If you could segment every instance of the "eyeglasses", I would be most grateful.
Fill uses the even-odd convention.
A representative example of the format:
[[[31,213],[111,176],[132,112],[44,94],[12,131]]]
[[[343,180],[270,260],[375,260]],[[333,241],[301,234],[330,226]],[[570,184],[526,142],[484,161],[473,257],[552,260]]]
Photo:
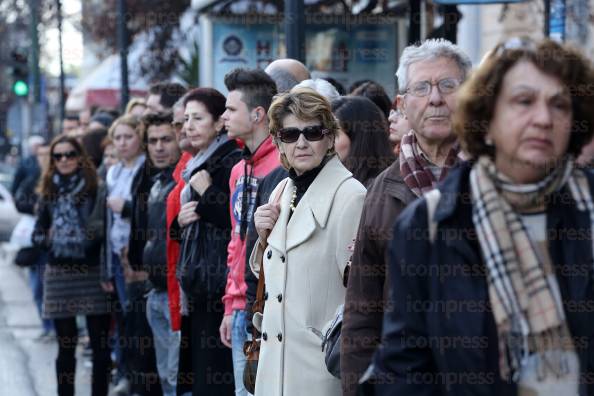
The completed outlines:
[[[75,151],[67,151],[69,152],[59,153],[54,153],[52,154],[52,158],[56,161],[60,161],[63,159],[61,158],[72,159],[78,157],[78,153]]]
[[[315,125],[313,126],[309,126],[302,129],[299,129],[295,127],[283,128],[278,131],[278,136],[281,141],[285,143],[292,143],[296,142],[302,133],[306,139],[311,142],[314,141],[318,141],[322,140],[324,136],[330,132],[329,130],[325,128],[321,125]]]
[[[452,78],[445,78],[435,83],[428,81],[421,81],[414,83],[408,88],[405,91],[405,92],[417,97],[423,97],[428,96],[431,92],[433,86],[437,86],[440,93],[444,95],[450,94],[456,91],[460,85],[460,80]]]

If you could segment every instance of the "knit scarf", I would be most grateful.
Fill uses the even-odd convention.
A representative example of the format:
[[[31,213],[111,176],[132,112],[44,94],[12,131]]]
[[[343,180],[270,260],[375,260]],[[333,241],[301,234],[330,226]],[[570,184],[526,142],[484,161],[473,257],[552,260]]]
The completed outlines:
[[[518,212],[526,211],[540,206],[548,196],[567,185],[579,209],[589,211],[591,223],[594,223],[594,208],[587,179],[583,172],[574,168],[571,158],[541,181],[533,184],[518,185],[497,171],[493,161],[484,155],[474,165],[470,174],[470,184],[473,207],[472,217],[477,233],[482,253],[486,263],[489,298],[496,323],[499,341],[500,371],[502,379],[518,381],[521,365],[530,353],[536,353],[539,359],[560,376],[566,362],[560,361],[562,355],[545,353],[549,351],[569,350],[573,348],[569,339],[562,303],[554,295],[543,261],[530,238]]]
[[[418,148],[417,139],[412,129],[408,134],[404,135],[400,143],[399,161],[401,174],[405,183],[416,196],[421,196],[434,188],[437,182],[441,181],[447,176],[449,169],[456,164],[459,151],[459,147],[457,144],[452,147],[447,157],[438,180],[437,181],[431,170],[429,162],[419,153]]]
[[[56,258],[81,259],[85,257],[85,250],[84,246],[85,234],[79,212],[77,206],[79,199],[78,195],[85,187],[85,181],[79,172],[72,175],[66,176],[57,173],[53,175],[52,180],[57,192],[55,201],[52,210],[52,223],[50,231],[52,254]]]

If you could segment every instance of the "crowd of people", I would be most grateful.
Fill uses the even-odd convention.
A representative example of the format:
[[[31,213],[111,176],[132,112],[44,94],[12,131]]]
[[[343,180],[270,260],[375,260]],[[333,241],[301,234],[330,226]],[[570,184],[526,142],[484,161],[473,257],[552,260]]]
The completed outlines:
[[[54,334],[59,347],[55,369],[59,396],[74,396],[77,344],[86,333],[92,364],[92,395],[326,396],[335,395],[594,395],[594,293],[592,136],[594,131],[594,67],[575,49],[547,40],[512,39],[496,46],[475,69],[461,48],[440,38],[405,47],[396,72],[398,90],[394,98],[372,80],[357,81],[348,91],[334,80],[312,79],[305,65],[293,59],[274,60],[265,70],[237,68],[225,76],[226,95],[209,87],[189,88],[169,81],[152,85],[146,98],[131,99],[123,115],[107,109],[88,109],[65,118],[62,133],[46,145],[39,137],[29,141],[37,155],[16,178],[13,190],[19,210],[37,216],[31,240],[38,251],[29,271],[46,338]]]

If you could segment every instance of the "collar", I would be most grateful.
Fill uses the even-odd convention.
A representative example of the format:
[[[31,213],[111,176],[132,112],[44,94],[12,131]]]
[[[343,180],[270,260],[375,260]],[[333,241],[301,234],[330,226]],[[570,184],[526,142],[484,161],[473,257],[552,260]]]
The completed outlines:
[[[297,246],[307,240],[313,233],[318,226],[325,229],[334,198],[341,184],[353,175],[349,172],[335,155],[327,162],[304,195],[289,222],[289,206],[294,185],[290,178],[286,183],[281,183],[283,190],[280,200],[281,204],[281,212],[275,226],[268,237],[268,244],[276,249],[285,252]]]
[[[192,158],[192,154],[188,152],[184,151],[181,156],[177,164],[173,173],[173,177],[176,182],[178,182],[181,178],[181,174],[189,160]]]
[[[422,149],[420,145],[418,143],[416,140],[415,145],[416,150],[422,158],[426,161],[429,166],[438,168],[440,167],[431,161],[431,160]]]
[[[272,137],[268,136],[256,149],[252,154],[246,145],[243,150],[242,155],[245,160],[251,164],[255,164],[259,162],[264,158],[265,158],[273,152],[278,150],[274,144],[273,145]]]
[[[309,206],[316,220],[324,228],[327,222],[334,197],[341,184],[347,179],[352,177],[352,173],[345,168],[336,154],[328,160],[317,176],[313,181],[303,196],[301,201]],[[295,185],[291,180],[290,184]]]
[[[436,186],[441,191],[441,197],[437,205],[435,212],[435,220],[439,222],[452,215],[456,209],[458,205],[466,204],[471,205],[470,198],[470,193],[468,185],[470,170],[471,172],[472,162],[464,161],[455,166],[450,171],[446,178]]]
[[[313,169],[307,171],[300,175],[297,175],[294,169],[292,167],[289,171],[289,176],[293,182],[297,189],[297,193],[302,195],[306,192],[309,187],[326,164],[328,157],[325,157],[322,161],[318,166]]]

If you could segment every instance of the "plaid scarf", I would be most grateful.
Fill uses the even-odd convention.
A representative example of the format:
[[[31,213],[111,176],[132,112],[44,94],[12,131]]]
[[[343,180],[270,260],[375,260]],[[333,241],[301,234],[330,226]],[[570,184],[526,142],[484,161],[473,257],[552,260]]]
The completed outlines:
[[[408,134],[404,135],[400,143],[399,161],[401,174],[406,184],[416,196],[421,196],[434,188],[436,183],[442,180],[447,176],[449,169],[456,164],[459,152],[459,148],[458,144],[454,145],[448,154],[440,175],[437,181],[431,169],[431,164],[419,153],[418,148],[417,139],[412,129]]]
[[[589,211],[591,221],[594,225],[594,208],[587,179],[582,171],[575,169],[571,159],[538,183],[519,185],[513,183],[497,171],[493,162],[487,157],[480,157],[470,173],[470,182],[473,206],[473,222],[476,228],[483,256],[486,262],[489,297],[498,331],[501,378],[517,380],[522,363],[529,353],[534,352],[558,375],[562,372],[566,362],[553,360],[560,354],[546,354],[547,351],[573,349],[566,324],[562,303],[553,293],[543,261],[530,238],[517,210],[527,210],[545,202],[547,196],[567,185],[579,209]]]

